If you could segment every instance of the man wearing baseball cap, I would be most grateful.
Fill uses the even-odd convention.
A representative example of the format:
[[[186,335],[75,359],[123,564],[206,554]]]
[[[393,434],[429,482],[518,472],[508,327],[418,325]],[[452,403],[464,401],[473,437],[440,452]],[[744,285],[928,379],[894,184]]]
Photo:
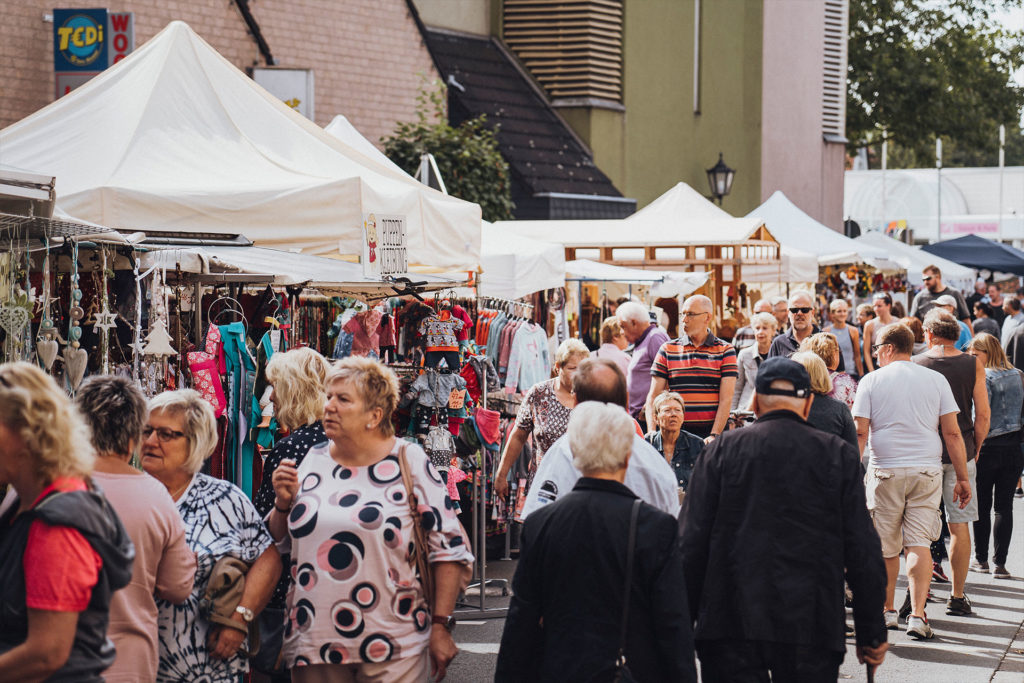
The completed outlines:
[[[708,446],[697,461],[680,516],[681,538],[688,593],[703,681],[772,679],[777,680],[835,680],[845,652],[844,572],[852,592],[858,659],[875,667],[882,662],[887,646],[882,610],[887,579],[879,540],[867,510],[858,450],[839,437],[816,429],[805,423],[813,400],[809,375],[802,365],[787,358],[775,357],[762,362],[756,377],[753,405],[758,421],[744,428],[725,432]],[[810,599],[793,600],[796,595],[814,596]]]
[[[956,299],[947,293],[935,299],[933,309],[939,309],[947,311],[956,318],[958,306]],[[957,350],[961,351],[965,351],[972,338],[972,334],[966,323],[958,319],[960,334],[954,345]]]

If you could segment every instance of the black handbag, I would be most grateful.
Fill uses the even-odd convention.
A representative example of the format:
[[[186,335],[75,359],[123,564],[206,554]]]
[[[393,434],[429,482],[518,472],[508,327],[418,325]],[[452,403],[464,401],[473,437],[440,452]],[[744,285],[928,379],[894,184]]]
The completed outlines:
[[[632,505],[627,547],[627,557],[623,599],[623,612],[621,620],[619,646],[615,663],[614,675],[612,679],[613,683],[635,683],[636,679],[629,670],[625,655],[630,600],[636,539],[638,515],[640,510],[641,500],[637,497]]]

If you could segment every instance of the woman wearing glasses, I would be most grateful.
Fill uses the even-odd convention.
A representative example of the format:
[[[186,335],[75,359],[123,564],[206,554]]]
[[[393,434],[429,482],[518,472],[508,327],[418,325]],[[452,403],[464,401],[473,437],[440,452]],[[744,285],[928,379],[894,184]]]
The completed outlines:
[[[194,389],[161,393],[151,400],[141,451],[143,468],[165,486],[175,502],[184,522],[187,544],[196,555],[197,568],[192,595],[181,606],[158,600],[160,653],[158,682],[207,680],[211,683],[235,683],[249,666],[241,651],[249,625],[270,599],[281,570],[280,556],[256,509],[240,489],[227,482],[198,472],[217,444],[216,425],[212,407]],[[249,565],[238,610],[231,616],[236,626],[214,624],[200,611],[200,599],[204,596],[216,562],[226,556],[234,557]]]

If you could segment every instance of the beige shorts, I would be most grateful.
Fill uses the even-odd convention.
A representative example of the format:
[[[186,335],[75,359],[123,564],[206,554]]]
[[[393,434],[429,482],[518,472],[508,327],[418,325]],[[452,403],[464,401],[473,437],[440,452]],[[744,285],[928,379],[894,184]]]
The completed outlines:
[[[865,478],[865,487],[867,506],[881,541],[883,557],[888,558],[897,557],[903,547],[928,546],[940,537],[941,527],[939,505],[942,498],[942,466],[915,468],[890,468],[882,469],[869,466]]]

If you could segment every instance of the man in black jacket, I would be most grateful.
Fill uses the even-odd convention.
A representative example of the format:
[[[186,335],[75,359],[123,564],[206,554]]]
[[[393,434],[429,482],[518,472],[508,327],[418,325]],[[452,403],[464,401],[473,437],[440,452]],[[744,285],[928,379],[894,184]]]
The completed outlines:
[[[521,535],[521,554],[513,581],[513,594],[498,656],[495,682],[612,681],[621,636],[624,600],[630,600],[624,651],[626,664],[636,681],[697,682],[692,633],[675,518],[641,502],[636,529],[633,571],[629,592],[625,591],[627,552],[631,514],[636,495],[623,484],[635,432],[632,419],[618,406],[590,401],[579,404],[571,414],[568,431],[574,466],[583,473],[571,492],[530,514]]]
[[[805,422],[813,399],[807,370],[787,358],[769,358],[759,368],[753,404],[759,419],[748,427],[727,432],[704,451],[694,470],[680,517],[682,547],[690,608],[696,622],[695,638],[705,681],[766,681],[769,670],[775,680],[836,681],[845,650],[844,573],[853,593],[858,659],[877,667],[887,648],[882,609],[885,597],[886,575],[879,539],[866,508],[858,450],[838,437],[812,428]]]

